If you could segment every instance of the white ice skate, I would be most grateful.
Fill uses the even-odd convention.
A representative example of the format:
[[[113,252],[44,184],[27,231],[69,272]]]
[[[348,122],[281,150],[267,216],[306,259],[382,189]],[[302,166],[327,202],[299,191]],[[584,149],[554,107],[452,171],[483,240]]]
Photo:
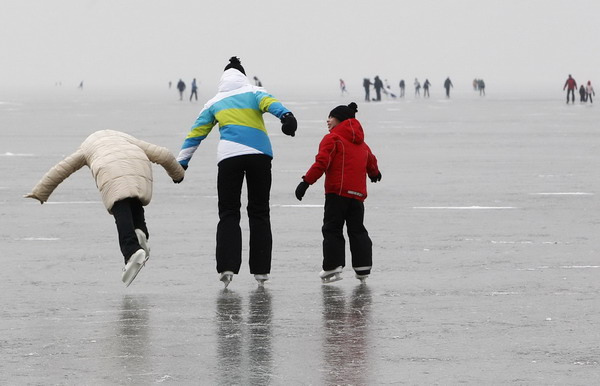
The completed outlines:
[[[258,283],[259,287],[263,287],[265,282],[268,280],[269,280],[269,278],[268,274],[255,274],[254,276],[256,280]]]
[[[226,289],[233,278],[234,273],[231,271],[225,271],[221,273],[220,272],[219,280],[223,282]]]
[[[135,232],[139,243],[142,248],[146,253],[148,259],[150,254],[150,249],[148,245],[147,239],[145,233],[140,229],[135,229]]]
[[[132,255],[127,263],[123,269],[122,280],[127,287],[131,284],[138,274],[140,270],[144,267],[145,263],[148,259],[146,252],[142,249],[140,249]]]
[[[369,276],[369,274],[366,274],[362,275],[356,274],[355,276],[359,281],[360,279],[361,284],[364,283],[366,283],[366,280]]]
[[[326,284],[341,280],[342,280],[341,273],[343,269],[344,268],[340,266],[336,268],[335,269],[326,271],[324,270],[319,273],[319,277],[321,278],[322,282]]]

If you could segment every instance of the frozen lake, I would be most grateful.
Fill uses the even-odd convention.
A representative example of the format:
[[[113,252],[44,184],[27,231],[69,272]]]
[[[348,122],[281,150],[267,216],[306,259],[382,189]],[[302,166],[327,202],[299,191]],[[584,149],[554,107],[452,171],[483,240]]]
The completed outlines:
[[[45,205],[23,198],[50,167],[72,152],[91,132],[101,129],[118,129],[177,152],[188,130],[212,91],[203,90],[200,103],[180,102],[174,91],[158,90],[128,94],[57,89],[41,94],[0,94],[0,287],[2,294],[0,329],[0,384],[190,384],[223,385],[528,384],[587,385],[600,383],[600,205],[600,147],[598,106],[564,104],[563,95],[499,96],[455,92],[450,100],[434,94],[431,99],[386,100],[380,103],[363,103],[361,94],[353,98],[294,96],[271,90],[300,120],[296,138],[283,136],[278,120],[266,115],[275,154],[271,198],[274,239],[272,278],[262,291],[248,272],[246,249],[242,269],[225,292],[215,270],[214,254],[217,217],[216,184],[216,127],[196,153],[182,185],[174,185],[160,166],[154,166],[155,196],[146,210],[152,253],[147,265],[128,289],[120,281],[122,263],[113,220],[105,211],[87,167],[61,184]],[[374,244],[374,270],[366,285],[360,285],[347,266],[342,281],[323,286],[317,276],[321,265],[322,179],[309,189],[302,203],[294,199],[293,190],[314,159],[329,111],[336,105],[356,100],[368,143],[378,158],[383,177],[381,183],[369,184],[365,222]],[[243,219],[244,238],[247,243],[247,219]]]

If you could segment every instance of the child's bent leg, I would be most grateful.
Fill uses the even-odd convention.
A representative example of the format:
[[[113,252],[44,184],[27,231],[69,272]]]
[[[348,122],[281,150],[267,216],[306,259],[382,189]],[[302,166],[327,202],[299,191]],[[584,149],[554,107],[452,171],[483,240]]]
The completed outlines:
[[[149,232],[145,220],[145,212],[142,204],[140,200],[136,198],[130,198],[132,216],[135,229],[139,229],[143,231],[147,239],[149,239]]]
[[[141,249],[136,234],[130,202],[128,199],[116,201],[111,210],[114,217],[117,228],[120,248],[126,262],[137,250]]]

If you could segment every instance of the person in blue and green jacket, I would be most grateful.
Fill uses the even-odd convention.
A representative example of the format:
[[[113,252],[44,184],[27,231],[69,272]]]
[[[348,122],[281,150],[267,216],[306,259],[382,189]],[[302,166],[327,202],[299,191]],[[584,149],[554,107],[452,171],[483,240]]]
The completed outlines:
[[[242,241],[240,222],[241,193],[244,177],[247,185],[249,228],[250,228],[249,263],[250,271],[261,286],[268,280],[271,268],[272,239],[269,202],[271,183],[271,164],[273,156],[272,148],[262,115],[267,112],[281,120],[283,133],[293,137],[297,128],[297,121],[291,111],[261,87],[251,85],[238,57],[231,57],[218,84],[218,94],[206,103],[187,136],[176,160],[186,169],[194,153],[202,141],[210,132],[215,125],[219,125],[220,139],[217,152],[218,164],[218,174],[217,179],[219,222],[217,228],[216,262],[220,280],[227,286],[231,281],[234,274],[238,274],[241,265]]]

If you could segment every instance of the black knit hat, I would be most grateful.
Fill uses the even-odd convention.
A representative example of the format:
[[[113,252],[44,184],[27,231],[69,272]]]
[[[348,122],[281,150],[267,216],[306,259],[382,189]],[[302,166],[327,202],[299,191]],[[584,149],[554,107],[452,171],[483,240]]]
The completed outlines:
[[[337,119],[341,122],[347,119],[355,118],[355,115],[358,110],[357,103],[352,102],[348,105],[341,105],[336,107],[330,112],[329,117],[333,117]]]
[[[246,75],[245,71],[241,64],[240,59],[237,57],[234,56],[229,59],[229,62],[226,66],[224,70],[224,71],[229,69],[232,68],[236,69],[243,73],[245,75]]]

